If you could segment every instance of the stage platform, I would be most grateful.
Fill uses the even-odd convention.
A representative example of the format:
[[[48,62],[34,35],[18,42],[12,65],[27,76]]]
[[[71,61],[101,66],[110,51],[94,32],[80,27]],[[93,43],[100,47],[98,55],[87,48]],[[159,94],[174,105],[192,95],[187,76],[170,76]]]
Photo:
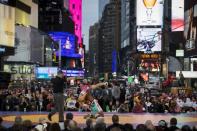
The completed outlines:
[[[197,112],[193,113],[187,114],[189,113],[183,114],[162,114],[144,113],[139,113],[141,114],[133,113],[121,113],[123,114],[117,113],[105,113],[105,118],[104,116],[105,121],[108,125],[112,123],[111,118],[113,114],[118,114],[120,118],[120,123],[124,124],[126,123],[130,123],[134,125],[134,127],[137,125],[143,123],[141,124],[145,123],[146,120],[151,120],[156,126],[159,120],[164,120],[168,122],[168,126],[171,118],[173,117],[177,118],[178,122],[178,126],[181,127],[181,126],[186,124],[192,126],[197,125]],[[34,124],[38,123],[39,118],[42,117],[46,118],[48,121],[47,116],[48,112],[0,112],[0,116],[3,117],[4,122],[3,123],[4,126],[9,127],[13,124],[15,116],[21,116],[23,120],[31,120]],[[84,127],[85,126],[85,122],[84,115],[88,114],[87,113],[81,112],[72,112],[74,115],[74,119],[82,128],[82,126]],[[52,122],[57,122],[58,120],[58,116],[57,114],[52,117]],[[65,114],[67,113],[66,111]]]

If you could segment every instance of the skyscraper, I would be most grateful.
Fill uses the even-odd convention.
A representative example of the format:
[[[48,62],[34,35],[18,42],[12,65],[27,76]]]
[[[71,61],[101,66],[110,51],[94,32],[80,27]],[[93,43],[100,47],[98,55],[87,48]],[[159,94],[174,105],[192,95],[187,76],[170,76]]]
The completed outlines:
[[[101,19],[100,21],[99,38],[99,73],[108,73],[117,72],[117,68],[118,64],[117,60],[118,56],[117,54],[119,49],[120,49],[120,7],[120,0],[110,0],[110,3],[106,5]]]
[[[104,11],[105,5],[109,3],[109,0],[99,0],[99,19],[101,19],[103,11]]]
[[[100,24],[96,23],[92,26],[90,26],[89,33],[89,50],[90,48],[89,53],[89,75],[93,76],[93,77],[97,75],[98,75],[98,58],[99,50],[98,46],[100,45],[98,45],[99,39],[98,41],[99,37],[99,25]]]

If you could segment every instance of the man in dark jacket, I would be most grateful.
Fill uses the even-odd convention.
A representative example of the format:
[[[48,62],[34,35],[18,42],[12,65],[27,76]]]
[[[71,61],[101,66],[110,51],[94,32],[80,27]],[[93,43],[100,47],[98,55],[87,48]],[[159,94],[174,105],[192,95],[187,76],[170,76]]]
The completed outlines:
[[[64,86],[65,88],[64,79],[64,75],[62,71],[58,71],[58,73],[56,77],[51,79],[51,82],[53,86],[53,88],[54,102],[55,106],[54,109],[48,114],[48,118],[51,122],[51,118],[57,111],[59,114],[59,122],[64,122]]]
[[[119,123],[119,116],[118,115],[114,115],[113,114],[112,119],[113,124],[107,127],[107,131],[109,131],[114,128],[118,128],[122,130],[124,130],[124,126],[120,124]]]

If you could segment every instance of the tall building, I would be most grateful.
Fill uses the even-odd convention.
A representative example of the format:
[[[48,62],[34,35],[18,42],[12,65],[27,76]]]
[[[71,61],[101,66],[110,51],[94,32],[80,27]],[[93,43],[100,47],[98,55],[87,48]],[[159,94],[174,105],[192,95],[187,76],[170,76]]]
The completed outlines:
[[[99,11],[98,9],[99,15],[99,21],[102,17],[102,15],[105,8],[106,4],[108,4],[110,0],[98,0],[99,4],[99,9],[98,7]]]
[[[4,14],[5,15],[0,15],[1,19],[0,24],[0,50],[1,48],[0,55],[0,70],[4,69],[3,68],[3,64],[4,58],[2,57],[10,55],[14,55],[14,54],[16,50],[14,47],[16,47],[16,41],[15,37],[17,30],[15,30],[15,24],[26,27],[30,26],[36,29],[37,27],[38,29],[38,4],[36,0],[1,0],[0,3],[0,13]],[[4,30],[8,31],[9,36],[5,36]]]
[[[119,53],[118,52],[120,48],[120,9],[121,9],[120,5],[121,1],[119,0],[110,0],[110,3],[106,5],[101,19],[100,21],[99,36],[99,73],[116,73],[118,69],[118,57]]]
[[[135,11],[136,9],[135,4],[136,6],[136,1],[134,0],[122,0],[121,3],[121,43],[120,58],[121,56],[120,63],[120,72],[122,75],[126,75],[135,73],[135,69],[136,67],[135,63],[136,63],[135,55],[134,55],[136,52],[136,16]]]
[[[99,29],[99,23],[96,23],[92,26],[90,26],[89,33],[89,50],[90,48],[89,53],[89,75],[94,77],[98,75],[98,62],[99,46],[99,31],[98,33]]]

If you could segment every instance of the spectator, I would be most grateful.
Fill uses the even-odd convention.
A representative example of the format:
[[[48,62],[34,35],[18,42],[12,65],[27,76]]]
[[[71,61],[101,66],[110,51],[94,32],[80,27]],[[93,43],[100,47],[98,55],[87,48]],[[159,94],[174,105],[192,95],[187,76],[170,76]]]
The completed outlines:
[[[173,118],[170,119],[170,124],[169,131],[174,131],[180,128],[177,127],[177,119],[173,117]]]
[[[7,129],[3,126],[2,125],[3,120],[1,116],[0,118],[0,131],[6,131]]]
[[[73,120],[73,114],[70,112],[66,114],[66,120]]]
[[[82,130],[85,131],[92,131],[93,129],[93,123],[92,118],[91,120],[90,118],[86,120],[86,127]]]
[[[106,129],[106,123],[104,122],[104,118],[103,117],[99,117],[96,119],[96,123],[94,127],[94,131],[105,131]]]
[[[28,131],[34,128],[33,127],[32,121],[28,120],[24,120],[22,124],[23,126],[24,131]]]
[[[147,127],[143,124],[139,124],[138,126],[137,124],[136,131],[146,131],[147,129]]]
[[[167,124],[165,120],[161,120],[158,122],[158,126],[156,128],[157,131],[168,131],[168,129]]]
[[[72,131],[73,129],[77,128],[77,122],[73,120],[70,120],[67,128],[68,131]]]
[[[181,131],[192,131],[190,127],[188,125],[184,125],[183,127],[182,125]]]
[[[132,124],[126,123],[124,126],[124,131],[134,131],[133,126]]]
[[[155,125],[153,125],[151,120],[147,120],[145,123],[146,126],[149,131],[156,131],[155,127],[153,126]]]
[[[22,120],[21,116],[16,116],[15,119],[14,124],[7,130],[12,131],[21,131],[22,127]]]
[[[61,131],[61,129],[58,123],[55,123],[51,124],[49,131]]]
[[[120,130],[124,130],[124,129],[123,125],[119,124],[119,116],[117,115],[113,115],[112,118],[112,122],[113,124],[109,126],[108,125],[107,131],[109,131],[113,128],[116,127],[122,129]]]
[[[39,131],[46,131],[47,127],[46,119],[41,117],[40,119],[39,117],[39,124],[34,127]]]

